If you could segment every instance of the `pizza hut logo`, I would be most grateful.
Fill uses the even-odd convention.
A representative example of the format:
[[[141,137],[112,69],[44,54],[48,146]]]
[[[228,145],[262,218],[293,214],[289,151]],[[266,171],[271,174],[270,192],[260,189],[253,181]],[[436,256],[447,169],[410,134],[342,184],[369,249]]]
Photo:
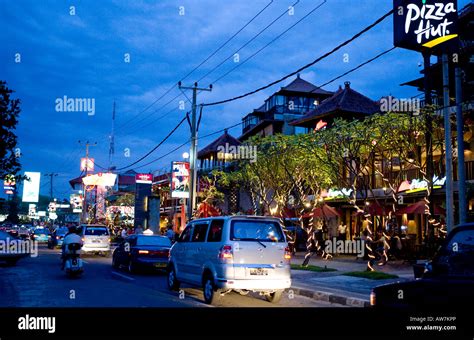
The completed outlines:
[[[422,41],[429,41],[450,36],[450,27],[453,23],[453,21],[449,21],[447,17],[450,13],[456,13],[456,8],[454,2],[442,3],[444,2],[436,2],[432,4],[423,4],[421,7],[413,3],[406,5],[407,13],[405,21],[405,33],[413,31],[417,38],[417,43],[421,45]],[[454,33],[452,37],[456,36]]]

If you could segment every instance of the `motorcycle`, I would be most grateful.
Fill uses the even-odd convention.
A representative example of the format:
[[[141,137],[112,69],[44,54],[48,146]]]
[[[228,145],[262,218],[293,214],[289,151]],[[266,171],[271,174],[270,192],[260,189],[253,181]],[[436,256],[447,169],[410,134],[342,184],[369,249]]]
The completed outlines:
[[[67,275],[71,277],[80,276],[83,272],[83,262],[78,252],[82,248],[81,244],[77,243],[72,243],[67,245],[68,249],[69,249],[70,253],[64,255],[65,259],[64,269]]]

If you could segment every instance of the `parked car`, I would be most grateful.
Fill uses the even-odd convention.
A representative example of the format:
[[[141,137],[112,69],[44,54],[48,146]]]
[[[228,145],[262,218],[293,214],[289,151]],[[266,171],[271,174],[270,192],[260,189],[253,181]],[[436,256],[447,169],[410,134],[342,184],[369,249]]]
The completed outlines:
[[[97,254],[101,254],[107,256],[111,254],[110,245],[111,237],[107,226],[98,224],[84,224],[80,226],[80,230],[79,234],[82,238],[83,244],[81,251],[84,254],[88,254],[92,253]]]
[[[421,277],[414,281],[394,283],[374,288],[371,294],[371,305],[378,307],[424,307],[458,305],[470,306],[474,301],[474,222],[457,226],[447,237],[440,249],[431,261],[427,263]]]
[[[168,257],[171,246],[171,242],[168,237],[156,235],[131,235],[123,240],[114,251],[112,259],[112,266],[117,269],[121,267],[126,267],[132,273],[144,268],[153,269],[166,270],[168,263]]]
[[[68,232],[70,230],[66,227],[58,227],[50,236],[48,240],[48,247],[49,249],[53,249],[55,247],[61,247],[63,243],[63,239]]]
[[[0,241],[2,245],[0,253],[0,262],[4,262],[8,265],[15,265],[19,259],[20,259],[28,255],[28,253],[22,253],[18,250],[16,251],[18,252],[10,252],[2,248],[9,246],[9,245],[12,241],[15,242],[24,242],[24,241],[4,231],[0,231]],[[18,245],[17,249],[19,249]]]
[[[15,225],[9,224],[8,226],[7,224],[4,230],[4,231],[11,235],[11,236],[18,237],[18,227]]]
[[[43,227],[39,227],[33,230],[33,239],[38,242],[48,242],[48,239],[50,235],[50,232],[48,228]]]
[[[227,216],[193,220],[188,224],[170,250],[170,256],[168,270],[168,285],[170,289],[175,290],[179,288],[181,282],[202,287],[206,304],[215,303],[225,294],[233,290],[245,295],[251,291],[260,293],[266,297],[269,302],[279,301],[285,288],[291,287],[290,264],[291,254],[281,225],[276,218],[249,216]]]
[[[19,227],[18,228],[18,237],[22,239],[29,239],[31,238],[31,234],[29,230],[25,226],[21,226]]]

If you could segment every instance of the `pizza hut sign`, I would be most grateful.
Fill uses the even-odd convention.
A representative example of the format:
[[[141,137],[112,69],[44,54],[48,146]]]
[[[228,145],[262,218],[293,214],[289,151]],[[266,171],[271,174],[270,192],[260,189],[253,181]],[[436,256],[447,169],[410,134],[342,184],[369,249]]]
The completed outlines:
[[[458,36],[457,23],[458,18],[457,5],[457,1],[435,0],[394,0],[394,45],[400,47],[418,51],[429,50],[433,53],[440,51],[444,52],[456,46],[453,44]]]

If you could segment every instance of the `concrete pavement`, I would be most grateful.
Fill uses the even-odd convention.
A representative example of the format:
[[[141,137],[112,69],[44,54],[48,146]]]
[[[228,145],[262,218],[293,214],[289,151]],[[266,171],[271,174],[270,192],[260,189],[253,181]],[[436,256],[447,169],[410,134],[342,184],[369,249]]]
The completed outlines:
[[[324,272],[316,272],[301,270],[292,270],[292,289],[294,293],[319,301],[325,301],[349,306],[358,307],[369,306],[370,291],[377,286],[389,283],[410,280],[414,280],[412,265],[407,264],[402,261],[389,261],[386,265],[382,266],[375,265],[374,268],[378,271],[399,276],[394,279],[375,280],[343,275],[345,273],[355,271],[365,271],[367,267],[367,262],[354,256],[349,256],[339,255],[328,260],[313,255],[309,261],[309,265],[336,269],[336,271]],[[304,259],[304,253],[297,253],[292,259],[292,264],[302,264]]]

